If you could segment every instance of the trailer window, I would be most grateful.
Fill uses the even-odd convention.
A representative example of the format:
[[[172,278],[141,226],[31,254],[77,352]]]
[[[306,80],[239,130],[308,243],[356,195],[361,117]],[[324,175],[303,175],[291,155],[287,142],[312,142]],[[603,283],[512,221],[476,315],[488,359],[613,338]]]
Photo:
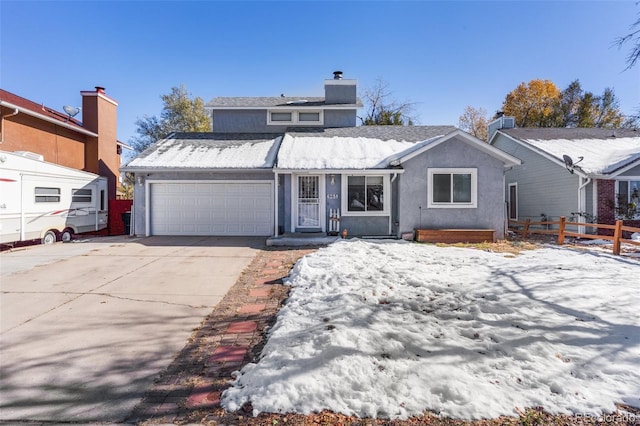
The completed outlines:
[[[92,193],[91,189],[73,189],[72,192],[72,202],[89,203],[91,203],[92,199]]]
[[[40,187],[35,187],[35,202],[37,203],[60,202],[60,195],[61,191],[60,188]]]

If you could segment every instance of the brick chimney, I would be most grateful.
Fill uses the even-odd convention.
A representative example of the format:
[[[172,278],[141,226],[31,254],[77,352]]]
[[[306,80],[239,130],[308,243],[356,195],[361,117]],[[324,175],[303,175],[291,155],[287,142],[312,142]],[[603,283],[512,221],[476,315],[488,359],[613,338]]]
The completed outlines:
[[[120,158],[118,154],[117,135],[117,101],[107,96],[104,87],[96,86],[94,91],[81,91],[82,101],[82,123],[84,128],[97,134],[98,138],[88,138],[87,145],[85,149],[85,170],[108,178],[108,199],[116,199],[116,190],[119,180]]]

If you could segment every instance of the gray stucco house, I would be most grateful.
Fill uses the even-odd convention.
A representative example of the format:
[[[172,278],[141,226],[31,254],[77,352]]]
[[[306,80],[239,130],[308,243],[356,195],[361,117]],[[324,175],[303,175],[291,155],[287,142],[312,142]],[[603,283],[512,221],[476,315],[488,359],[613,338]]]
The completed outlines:
[[[362,102],[356,97],[356,80],[343,80],[338,73],[332,80],[325,80],[325,98],[216,98],[208,104],[213,116],[213,132],[173,134],[157,142],[122,169],[135,174],[133,229],[136,235],[238,235],[275,236],[292,233],[342,232],[345,228],[350,236],[398,237],[417,228],[487,228],[496,230],[496,238],[503,238],[505,229],[504,170],[520,163],[518,159],[452,126],[356,126],[356,113]]]
[[[502,117],[489,124],[489,144],[523,160],[522,166],[507,171],[505,177],[505,194],[508,204],[509,218],[523,220],[528,218],[538,222],[543,216],[551,220],[557,220],[561,215],[580,222],[614,223],[616,219],[622,219],[619,207],[624,204],[638,208],[637,194],[640,189],[640,131],[629,129],[572,128],[514,128],[513,117]]]

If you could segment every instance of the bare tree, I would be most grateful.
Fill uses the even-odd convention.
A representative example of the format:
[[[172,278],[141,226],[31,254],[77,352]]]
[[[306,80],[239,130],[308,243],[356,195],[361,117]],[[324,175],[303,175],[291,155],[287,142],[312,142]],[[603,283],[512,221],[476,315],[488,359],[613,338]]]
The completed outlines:
[[[373,86],[364,90],[362,97],[365,105],[365,116],[359,117],[363,125],[414,125],[414,118],[411,113],[415,103],[407,101],[400,102],[392,99],[392,93],[389,89],[389,84],[379,77]]]
[[[627,66],[624,70],[629,70],[637,63],[640,58],[640,17],[630,26],[629,30],[630,32],[626,35],[618,38],[614,41],[614,45],[617,45],[620,49],[628,43],[631,45],[631,48],[628,55],[626,59]]]
[[[463,130],[482,140],[487,141],[488,133],[488,121],[487,111],[483,108],[476,108],[471,106],[467,106],[462,114],[459,118],[458,127]]]

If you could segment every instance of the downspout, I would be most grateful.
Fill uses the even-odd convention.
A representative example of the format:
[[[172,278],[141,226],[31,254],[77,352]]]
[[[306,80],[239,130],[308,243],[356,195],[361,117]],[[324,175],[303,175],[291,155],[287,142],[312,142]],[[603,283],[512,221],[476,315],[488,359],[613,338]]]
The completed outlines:
[[[4,124],[4,119],[9,117],[16,116],[19,112],[18,108],[14,108],[14,109],[13,113],[7,114],[3,116],[1,116],[0,121],[0,144],[4,143],[3,142]]]
[[[278,197],[279,175],[277,171],[274,171],[275,176],[274,183],[274,238],[278,238],[278,225],[279,227],[278,218],[278,212],[279,208]]]
[[[391,208],[389,216],[388,231],[388,235],[392,235],[393,214],[393,206],[391,206]],[[390,191],[392,191],[392,186],[395,180],[397,179],[398,173],[394,173],[390,181]]]
[[[585,219],[582,214],[586,209],[586,204],[583,209],[583,203],[587,200],[583,200],[582,193],[585,187],[591,182],[591,178],[587,177],[584,183],[580,184],[582,181],[583,177],[579,177],[578,200],[578,210],[580,214],[578,220],[580,223],[584,223]],[[579,226],[578,233],[585,234],[585,226]]]

